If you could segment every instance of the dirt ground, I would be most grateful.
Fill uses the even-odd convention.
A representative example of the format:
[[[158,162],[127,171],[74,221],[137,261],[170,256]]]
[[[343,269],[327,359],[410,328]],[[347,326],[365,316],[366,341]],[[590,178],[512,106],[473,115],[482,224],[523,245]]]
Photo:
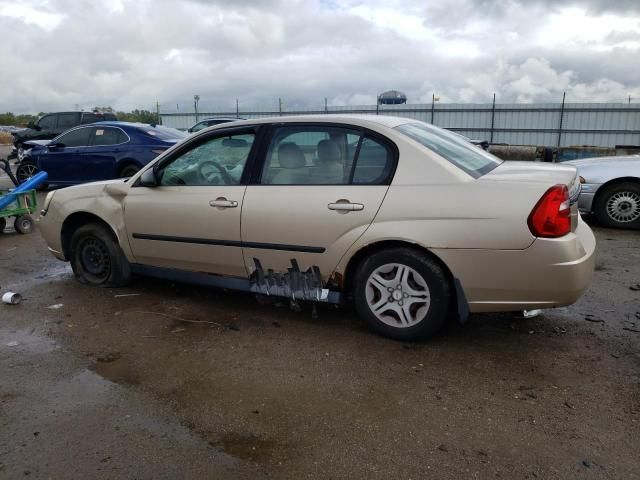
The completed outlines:
[[[640,233],[594,228],[598,241],[597,269],[590,289],[575,306],[549,311],[537,318],[521,319],[508,315],[474,315],[466,325],[453,325],[431,342],[401,343],[371,334],[351,310],[321,308],[314,319],[309,308],[297,313],[285,307],[259,305],[251,296],[139,278],[126,289],[98,289],[77,284],[69,266],[50,257],[38,233],[22,237],[9,229],[0,237],[0,292],[12,290],[24,295],[21,305],[0,305],[0,478],[174,478],[278,478],[459,479],[463,478],[640,479]]]

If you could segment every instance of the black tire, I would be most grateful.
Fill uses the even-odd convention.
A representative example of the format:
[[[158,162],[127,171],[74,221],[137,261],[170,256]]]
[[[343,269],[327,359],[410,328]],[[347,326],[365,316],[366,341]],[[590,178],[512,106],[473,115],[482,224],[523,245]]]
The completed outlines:
[[[447,320],[449,307],[451,303],[452,288],[444,270],[436,261],[426,254],[407,248],[395,248],[376,252],[364,259],[357,268],[354,279],[353,288],[355,307],[360,317],[365,320],[371,329],[385,336],[400,340],[416,340],[432,336],[441,329]],[[393,316],[400,317],[389,309],[380,310],[391,324],[387,323],[379,318],[369,305],[368,294],[388,305],[395,302],[397,306],[403,305],[402,298],[391,301],[395,294],[411,296],[401,290],[385,292],[389,301],[385,302],[381,295],[382,290],[367,286],[370,276],[380,268],[385,268],[391,264],[395,264],[410,268],[421,277],[420,281],[426,285],[429,296],[429,305],[419,303],[419,297],[413,297],[418,302],[413,304],[405,303],[405,308],[409,308],[415,322],[402,327],[399,317],[394,324]],[[419,289],[424,288],[417,283],[412,271],[407,278],[411,288],[411,283]],[[411,312],[412,307],[418,308]],[[393,270],[389,273],[393,277]],[[411,302],[410,298],[404,302]],[[397,269],[396,274],[401,270]]]
[[[125,165],[121,170],[119,176],[121,178],[127,178],[131,177],[137,173],[140,169],[137,165],[131,164],[127,165]]]
[[[29,234],[33,232],[34,226],[34,221],[30,215],[21,215],[15,218],[14,227],[16,231],[20,234]]]
[[[80,227],[72,234],[70,256],[71,266],[78,281],[85,284],[104,287],[118,287],[126,285],[131,277],[130,266],[114,235],[107,226],[98,223],[90,223]]]
[[[615,228],[629,228],[640,229],[640,184],[633,182],[621,182],[606,187],[603,191],[598,193],[595,201],[594,212],[598,221],[604,226]]]
[[[40,171],[38,167],[34,163],[27,161],[23,161],[17,167],[15,176],[20,185]],[[44,190],[48,187],[46,183],[41,185],[36,189],[40,191]]]
[[[0,234],[3,233],[4,230],[6,226],[6,219],[7,218],[4,217],[0,218]]]

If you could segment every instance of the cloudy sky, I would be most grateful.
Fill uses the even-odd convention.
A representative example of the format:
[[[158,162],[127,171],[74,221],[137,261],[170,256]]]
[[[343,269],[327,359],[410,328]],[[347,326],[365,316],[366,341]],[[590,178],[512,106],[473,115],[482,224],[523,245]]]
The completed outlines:
[[[433,91],[444,102],[487,102],[496,91],[498,102],[558,101],[565,90],[570,100],[598,101],[631,99],[640,100],[640,0],[368,0],[87,0],[0,0],[0,111],[35,112],[109,105],[119,109],[148,108],[159,101],[165,109],[187,108],[194,94],[200,94],[202,108],[231,108],[238,97],[241,107],[274,108],[280,96],[287,106],[320,106],[326,97],[331,105],[375,104],[376,94],[391,88],[406,92],[410,103],[430,102]]]

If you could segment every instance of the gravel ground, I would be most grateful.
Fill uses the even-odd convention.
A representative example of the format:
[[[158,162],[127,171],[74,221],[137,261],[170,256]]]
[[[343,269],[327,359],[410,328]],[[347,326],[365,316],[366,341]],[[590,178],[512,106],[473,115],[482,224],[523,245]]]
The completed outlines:
[[[298,314],[285,307],[259,305],[251,296],[139,278],[126,289],[97,289],[75,283],[69,266],[52,258],[38,233],[21,237],[8,229],[0,238],[0,293],[12,289],[25,297],[19,306],[0,305],[0,478],[258,478],[451,478],[640,479],[640,253],[639,232],[606,230],[593,226],[598,239],[598,262],[592,286],[578,303],[528,320],[505,315],[474,315],[466,325],[453,325],[431,342],[403,343],[371,335],[351,309],[320,308],[316,319],[307,308]]]

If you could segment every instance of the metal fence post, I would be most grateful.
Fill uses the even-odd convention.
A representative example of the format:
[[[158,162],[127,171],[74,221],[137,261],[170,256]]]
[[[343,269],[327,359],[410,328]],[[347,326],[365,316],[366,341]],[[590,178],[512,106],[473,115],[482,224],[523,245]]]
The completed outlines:
[[[560,113],[559,127],[558,132],[557,147],[559,148],[561,144],[561,139],[563,120],[565,106],[565,102],[566,92],[563,92],[563,96],[561,108]]]
[[[240,118],[239,113],[239,101],[240,100],[236,99],[236,117],[239,118]]]
[[[279,110],[279,115],[282,116],[282,98],[280,97],[278,98]]]
[[[435,93],[433,93],[432,96],[431,115],[431,122],[430,122],[433,126],[434,122],[434,117],[435,99]]]
[[[495,109],[496,101],[496,95],[494,91],[493,96],[492,110],[491,121],[490,140],[489,143],[493,145],[494,131]]]
[[[377,96],[376,105],[376,115],[380,114],[379,113],[380,97],[381,96]]]
[[[329,113],[328,112],[328,106],[327,97],[325,97],[324,100],[324,106],[325,114]]]

